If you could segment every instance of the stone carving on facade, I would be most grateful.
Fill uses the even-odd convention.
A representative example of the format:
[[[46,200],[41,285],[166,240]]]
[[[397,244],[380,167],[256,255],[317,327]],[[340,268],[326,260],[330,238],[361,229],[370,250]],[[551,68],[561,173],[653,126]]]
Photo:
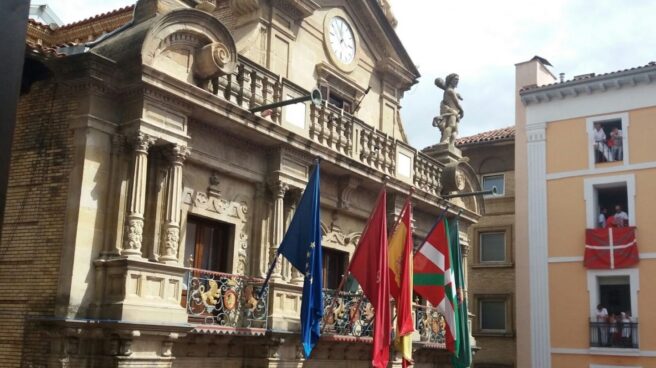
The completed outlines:
[[[221,196],[221,191],[219,187],[220,183],[220,177],[218,172],[214,171],[211,175],[209,179],[208,194],[213,197],[220,198]]]
[[[246,228],[248,212],[248,204],[244,201],[230,201],[220,197],[212,196],[200,191],[196,192],[189,188],[185,188],[183,195],[183,203],[198,209],[214,213],[231,218],[237,221],[236,231],[237,247],[236,247],[238,259],[235,269],[235,273],[240,274],[245,274],[246,270],[248,245],[248,237]]]
[[[455,90],[459,82],[459,78],[458,74],[452,73],[447,76],[445,80],[438,78],[435,81],[435,85],[439,88],[444,90],[443,98],[440,104],[440,115],[433,118],[433,126],[439,128],[441,133],[440,143],[447,143],[453,146],[458,134],[458,124],[465,114],[459,101],[463,100],[459,93]]]
[[[360,184],[360,180],[349,176],[345,176],[340,178],[338,186],[338,208],[348,210],[351,206],[351,199],[352,195]]]

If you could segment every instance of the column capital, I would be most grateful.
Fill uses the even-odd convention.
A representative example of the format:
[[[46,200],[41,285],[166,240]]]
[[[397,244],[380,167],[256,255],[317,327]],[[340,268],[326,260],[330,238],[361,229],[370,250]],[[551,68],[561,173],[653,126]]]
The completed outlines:
[[[156,139],[153,137],[143,133],[139,132],[136,136],[132,138],[132,141],[135,151],[144,153],[148,153],[149,148],[154,145]]]
[[[273,181],[269,182],[269,187],[273,194],[275,198],[282,199],[283,199],[286,193],[289,189],[289,185],[286,183],[282,181],[278,180],[271,180]]]
[[[170,150],[167,151],[166,156],[172,164],[177,165],[182,165],[191,152],[188,146],[179,144],[175,144],[171,146]]]

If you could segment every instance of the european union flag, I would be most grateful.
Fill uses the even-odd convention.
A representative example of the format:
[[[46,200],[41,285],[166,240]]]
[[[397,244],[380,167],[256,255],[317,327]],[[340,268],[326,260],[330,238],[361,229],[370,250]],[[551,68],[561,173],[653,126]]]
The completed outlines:
[[[310,176],[309,180],[290,225],[278,250],[293,266],[305,275],[301,311],[301,337],[305,359],[309,358],[311,352],[320,337],[320,322],[323,316],[322,284],[322,257],[320,215],[320,194],[319,165],[318,162]]]

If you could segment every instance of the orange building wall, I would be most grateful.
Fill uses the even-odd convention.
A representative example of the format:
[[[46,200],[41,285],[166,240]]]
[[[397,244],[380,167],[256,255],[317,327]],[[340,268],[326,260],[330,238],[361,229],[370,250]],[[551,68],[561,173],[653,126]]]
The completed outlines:
[[[552,348],[588,349],[589,345],[589,301],[587,289],[587,273],[582,263],[567,263],[549,264],[549,284],[551,344]]]
[[[630,159],[631,163],[637,163],[652,162],[656,161],[656,148],[653,141],[654,135],[654,131],[656,127],[656,107],[635,110],[630,112],[629,140]]]
[[[588,141],[585,118],[574,119],[551,122],[547,125],[546,134],[547,174],[552,173],[566,171],[580,170],[588,168]]]

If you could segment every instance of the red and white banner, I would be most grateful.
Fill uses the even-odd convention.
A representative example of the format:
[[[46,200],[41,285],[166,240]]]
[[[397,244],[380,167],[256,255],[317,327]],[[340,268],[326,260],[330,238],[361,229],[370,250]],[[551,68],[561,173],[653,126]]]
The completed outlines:
[[[591,269],[605,269],[626,268],[631,267],[638,263],[639,257],[635,234],[635,227],[611,227],[613,228],[586,229],[586,241],[584,263],[585,267]]]

